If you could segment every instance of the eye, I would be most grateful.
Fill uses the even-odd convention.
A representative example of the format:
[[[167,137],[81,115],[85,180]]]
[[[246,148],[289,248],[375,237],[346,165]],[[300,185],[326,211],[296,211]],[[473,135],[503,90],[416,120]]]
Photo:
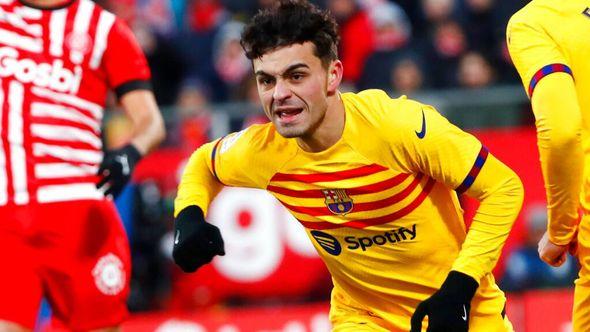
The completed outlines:
[[[260,85],[267,86],[273,83],[273,79],[269,77],[259,77],[258,80],[258,82]]]
[[[304,77],[303,73],[293,73],[291,76],[292,79],[296,81],[300,80]]]

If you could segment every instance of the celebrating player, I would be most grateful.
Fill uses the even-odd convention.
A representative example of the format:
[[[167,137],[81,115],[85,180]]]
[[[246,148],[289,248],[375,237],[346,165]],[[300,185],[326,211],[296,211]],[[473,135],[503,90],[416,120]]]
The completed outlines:
[[[204,219],[211,201],[224,185],[267,189],[280,201],[302,225],[331,273],[334,282],[330,316],[335,331],[421,331],[423,317],[428,316],[428,331],[511,331],[512,327],[504,313],[505,297],[494,281],[491,271],[522,204],[523,194],[521,181],[510,169],[500,162],[475,138],[452,125],[432,107],[405,98],[391,99],[380,89],[341,94],[338,90],[344,68],[337,57],[337,25],[331,16],[305,1],[282,1],[275,7],[257,14],[243,32],[241,44],[252,61],[260,98],[271,123],[253,126],[205,145],[193,154],[184,172],[176,201],[174,260],[185,271],[194,271],[217,255],[225,254],[220,231]],[[456,193],[466,193],[482,203],[467,234]]]
[[[114,330],[127,314],[126,299],[129,291],[130,257],[127,239],[112,201],[104,196],[116,196],[129,178],[133,167],[142,156],[164,137],[163,122],[149,86],[150,73],[145,59],[127,26],[113,15],[88,0],[2,0],[0,6],[0,259],[4,266],[0,278],[0,331],[20,331],[33,329],[41,299],[44,295],[50,303],[56,325],[73,331]],[[102,152],[101,130],[106,94],[109,89],[113,89],[134,125],[134,137],[128,145],[113,151]]]
[[[588,134],[590,123],[590,97],[588,93],[590,86],[590,42],[584,32],[590,28],[590,2],[578,0],[563,2],[544,0],[534,0],[512,16],[507,28],[507,38],[510,54],[530,99],[536,120],[538,145],[548,204],[548,226],[546,234],[539,243],[539,254],[542,260],[553,266],[559,266],[565,262],[567,251],[577,252],[581,267],[575,288],[573,318],[574,331],[590,331],[590,220],[587,220],[590,203],[589,164],[583,162],[590,157]],[[580,217],[580,209],[585,216]]]

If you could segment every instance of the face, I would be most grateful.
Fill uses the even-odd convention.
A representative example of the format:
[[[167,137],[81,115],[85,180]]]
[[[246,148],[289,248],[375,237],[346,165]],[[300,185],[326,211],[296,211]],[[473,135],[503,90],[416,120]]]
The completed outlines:
[[[326,69],[322,64],[321,60],[314,54],[315,47],[310,41],[302,44],[295,44],[279,48],[268,52],[253,62],[259,96],[266,114],[280,134],[287,138],[310,138],[323,123],[328,107],[328,98],[336,93],[341,75],[341,61],[333,61]]]

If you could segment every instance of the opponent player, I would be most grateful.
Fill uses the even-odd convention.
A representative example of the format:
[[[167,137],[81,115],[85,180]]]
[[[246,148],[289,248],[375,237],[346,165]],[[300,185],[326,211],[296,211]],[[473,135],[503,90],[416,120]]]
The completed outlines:
[[[127,239],[113,204],[106,196],[116,196],[122,188],[139,158],[164,137],[163,123],[149,85],[150,73],[145,59],[132,34],[122,21],[89,0],[1,0],[0,6],[0,260],[3,266],[0,276],[0,331],[20,331],[33,329],[40,301],[43,296],[48,298],[57,325],[73,331],[107,330],[115,328],[126,316],[126,299],[129,291],[130,259]],[[133,122],[135,135],[129,145],[102,155],[101,122],[107,89],[114,89],[121,104]]]
[[[518,177],[488,152],[477,139],[453,126],[432,107],[404,98],[392,99],[379,90],[340,94],[338,90],[344,68],[337,57],[337,25],[328,14],[303,1],[281,1],[277,7],[257,14],[243,32],[242,43],[253,66],[264,111],[273,123],[253,126],[205,145],[193,154],[184,172],[176,201],[175,241],[173,257],[184,271],[193,271],[225,251],[219,229],[204,220],[209,203],[224,185],[267,189],[305,226],[307,233],[332,275],[334,284],[330,316],[335,331],[410,331],[421,331],[423,316],[428,315],[428,331],[512,331],[511,325],[504,313],[505,297],[495,282],[491,272],[522,203],[523,191]],[[481,200],[481,204],[467,235],[456,193],[466,193]]]
[[[539,254],[542,260],[553,266],[559,266],[564,263],[568,249],[577,247],[581,270],[576,283],[573,313],[574,331],[590,331],[590,221],[587,216],[590,206],[590,141],[588,137],[590,124],[590,62],[588,58],[590,51],[590,41],[585,33],[590,27],[590,1],[575,0],[563,2],[547,0],[534,0],[512,17],[507,28],[507,40],[511,57],[520,75],[532,105],[536,120],[538,144],[548,203],[548,230],[539,243]]]

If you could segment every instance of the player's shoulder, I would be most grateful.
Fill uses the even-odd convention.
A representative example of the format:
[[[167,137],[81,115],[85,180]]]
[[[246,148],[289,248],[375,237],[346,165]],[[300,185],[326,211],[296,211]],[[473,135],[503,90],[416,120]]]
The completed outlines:
[[[229,134],[216,142],[212,156],[215,161],[214,165],[216,174],[223,183],[234,185],[243,185],[263,188],[268,181],[284,163],[296,155],[295,142],[284,138],[277,133],[272,123],[252,125],[241,131]]]
[[[391,98],[384,90],[372,89],[362,91],[358,93],[349,93],[343,94],[343,99],[348,110],[355,115],[362,118],[369,123],[378,128],[382,128],[385,130],[390,130],[392,126],[397,127],[411,125],[415,123],[420,117],[421,111],[425,105],[415,100],[409,99],[405,96],[401,96],[397,98]]]
[[[562,5],[558,1],[548,0],[533,0],[528,3],[514,13],[512,15],[509,20],[508,25],[509,26],[517,24],[525,24],[533,22],[540,20],[543,21],[545,17],[549,14],[555,13],[560,11],[558,7]]]
[[[254,124],[238,132],[231,133],[220,139],[218,151],[221,155],[229,152],[246,156],[257,156],[278,151],[286,151],[291,144],[277,132],[271,122],[264,124]]]

